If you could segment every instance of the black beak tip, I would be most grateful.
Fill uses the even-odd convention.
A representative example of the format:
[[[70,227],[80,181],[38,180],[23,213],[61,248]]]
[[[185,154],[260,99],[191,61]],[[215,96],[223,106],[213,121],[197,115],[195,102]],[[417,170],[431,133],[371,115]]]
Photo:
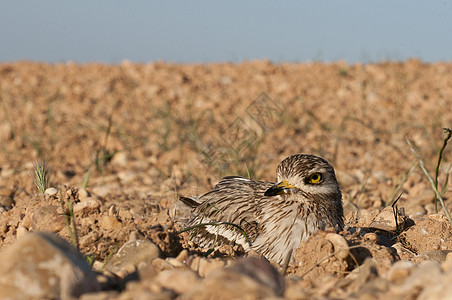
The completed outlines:
[[[275,186],[271,187],[265,191],[264,196],[270,197],[273,196],[278,195],[281,191],[281,189]]]

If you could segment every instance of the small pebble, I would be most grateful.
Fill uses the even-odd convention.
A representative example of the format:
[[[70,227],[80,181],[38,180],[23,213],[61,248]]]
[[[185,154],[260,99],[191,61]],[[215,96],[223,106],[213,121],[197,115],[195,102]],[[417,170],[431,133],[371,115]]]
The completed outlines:
[[[121,222],[118,221],[116,217],[112,216],[103,216],[101,219],[101,227],[108,230],[111,229],[117,229],[121,227]]]
[[[108,211],[108,215],[111,216],[116,216],[117,210],[116,212],[116,207],[114,204],[110,206]]]
[[[338,234],[334,233],[329,233],[324,237],[333,244],[334,248],[334,254],[337,258],[342,260],[346,259],[349,255],[350,253],[348,244],[344,237]]]
[[[170,264],[176,268],[188,267],[184,264],[184,263],[175,258],[167,258],[166,261]]]
[[[154,280],[158,285],[166,289],[172,290],[179,294],[182,294],[186,292],[196,285],[200,278],[196,273],[189,269],[176,269],[172,270],[165,270],[159,273]]]
[[[18,238],[26,234],[29,231],[24,227],[21,226],[17,228],[16,233],[17,238]]]
[[[131,233],[130,231],[129,238],[128,240],[130,241],[134,241],[138,239],[138,232],[136,231],[132,231]]]
[[[49,196],[53,196],[57,194],[58,192],[59,191],[55,188],[52,187],[48,188],[47,188],[44,193],[45,195]]]
[[[101,205],[100,202],[94,199],[92,199],[88,198],[83,201],[76,203],[73,207],[74,214],[75,213],[87,214],[97,212],[99,211]]]
[[[445,260],[442,264],[441,267],[444,272],[450,272],[452,269],[452,253],[448,253]]]
[[[120,208],[118,214],[118,216],[122,219],[132,219],[133,217],[129,210],[127,209]]]
[[[373,243],[377,244],[379,239],[377,235],[374,233],[367,233],[364,235],[364,239]]]
[[[90,197],[90,196],[89,192],[85,189],[84,188],[80,188],[78,191],[79,195],[79,200],[82,201],[83,201],[89,197]]]
[[[391,281],[395,283],[400,283],[402,282],[408,277],[415,266],[415,264],[410,261],[406,261],[402,260],[403,261],[398,261],[393,264],[390,269],[386,274],[386,277]]]
[[[185,262],[186,258],[187,260],[188,255],[188,251],[185,249],[181,251],[176,258],[177,260],[181,262]]]
[[[110,260],[107,264],[106,269],[114,273],[122,272],[131,273],[135,271],[139,267],[143,267],[147,264],[151,264],[154,259],[158,258],[160,254],[160,250],[158,246],[148,240],[134,240],[127,242],[120,248],[116,254],[112,256]]]

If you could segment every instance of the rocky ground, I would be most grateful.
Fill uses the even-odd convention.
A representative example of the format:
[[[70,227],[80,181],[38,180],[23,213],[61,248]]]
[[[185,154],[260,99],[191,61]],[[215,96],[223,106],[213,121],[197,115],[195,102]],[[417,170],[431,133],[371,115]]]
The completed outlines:
[[[378,299],[392,297],[403,299],[444,299],[452,296],[452,230],[442,206],[435,211],[433,190],[407,143],[407,138],[414,146],[433,177],[445,135],[443,127],[452,127],[452,63],[425,64],[415,59],[403,63],[356,64],[335,63],[275,64],[265,61],[236,64],[176,65],[162,63],[109,65],[64,63],[55,65],[23,62],[0,65],[0,252],[0,294],[1,298],[161,299],[261,298],[316,299]],[[178,195],[199,195],[211,189],[222,176],[235,174],[274,182],[276,165],[284,158],[294,153],[309,153],[322,156],[334,165],[343,193],[347,229],[339,233],[320,232],[299,246],[287,268],[262,260],[256,253],[240,260],[232,246],[209,250],[197,248],[179,222],[189,212],[177,201]],[[34,170],[45,159],[49,179],[45,193],[40,193],[34,183]],[[439,170],[439,186],[444,186],[451,168],[451,150],[446,146]],[[452,204],[447,199],[452,189],[446,185],[444,192],[445,205],[450,211]]]

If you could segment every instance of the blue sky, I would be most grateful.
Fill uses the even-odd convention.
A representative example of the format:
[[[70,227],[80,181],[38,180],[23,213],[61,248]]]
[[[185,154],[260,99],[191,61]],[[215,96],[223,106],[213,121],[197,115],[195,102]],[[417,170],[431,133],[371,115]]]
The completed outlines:
[[[125,59],[135,62],[163,61],[181,63],[212,62],[238,62],[246,60],[267,59],[277,62],[333,61],[344,60],[350,63],[389,60],[405,60],[414,56],[426,62],[452,61],[452,1],[427,1],[423,0],[389,1],[337,1],[269,1],[263,0],[243,1],[156,1],[152,0],[144,1],[87,0],[67,1],[62,0],[46,1],[0,0],[0,62],[23,60],[58,62],[64,61],[118,63]]]

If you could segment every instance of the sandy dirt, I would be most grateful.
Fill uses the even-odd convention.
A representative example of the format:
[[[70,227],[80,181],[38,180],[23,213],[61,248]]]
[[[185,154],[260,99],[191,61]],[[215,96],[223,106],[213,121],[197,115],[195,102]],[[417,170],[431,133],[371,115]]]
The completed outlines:
[[[278,64],[262,61],[235,64],[179,65],[161,63],[135,64],[126,61],[119,65],[86,64],[0,63],[0,250],[8,246],[26,231],[52,231],[71,241],[64,217],[68,202],[78,206],[75,217],[79,250],[102,263],[134,234],[149,239],[160,247],[162,258],[175,257],[185,248],[194,256],[203,253],[188,240],[189,233],[177,234],[181,227],[176,221],[186,216],[187,211],[177,200],[178,195],[199,195],[210,190],[224,175],[238,175],[275,182],[275,170],[281,159],[296,153],[308,153],[322,156],[334,166],[342,189],[347,228],[340,234],[351,248],[347,257],[337,257],[335,246],[322,232],[300,246],[286,272],[288,299],[295,294],[290,278],[302,278],[305,296],[341,298],[358,291],[362,286],[342,282],[370,257],[376,260],[376,277],[387,272],[396,261],[405,260],[420,264],[431,251],[452,249],[451,228],[439,203],[439,214],[435,214],[432,189],[405,140],[410,140],[421,155],[428,170],[433,175],[445,134],[442,127],[452,127],[452,63],[424,64],[416,59],[402,63],[358,64],[333,63]],[[397,231],[374,229],[372,223],[385,207],[392,204],[401,193],[397,204],[404,225]],[[33,183],[33,166],[44,159],[48,168],[49,186],[59,190],[55,195],[41,195]],[[446,147],[439,173],[440,186],[444,183],[452,162],[451,149]],[[240,249],[217,249],[209,257],[225,259]],[[446,206],[452,208],[449,198],[451,187],[445,189]]]

